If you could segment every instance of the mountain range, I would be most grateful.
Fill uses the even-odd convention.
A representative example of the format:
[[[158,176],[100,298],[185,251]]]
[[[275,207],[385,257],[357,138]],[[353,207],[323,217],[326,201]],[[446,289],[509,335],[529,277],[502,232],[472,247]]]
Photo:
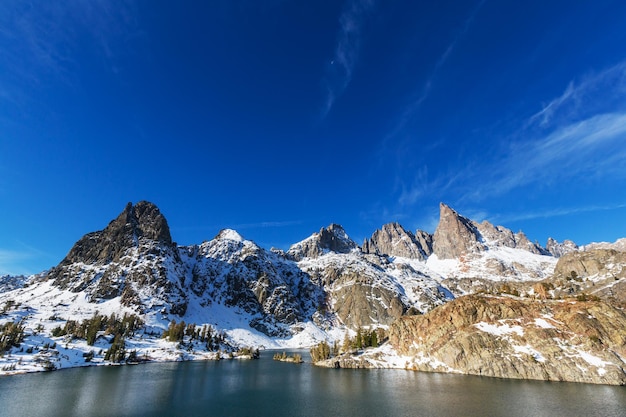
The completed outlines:
[[[432,366],[433,362],[448,363],[434,354],[441,349],[416,347],[433,328],[424,328],[424,321],[459,303],[510,305],[523,316],[527,303],[557,303],[603,303],[612,306],[606,317],[622,316],[626,295],[626,241],[578,247],[574,242],[549,239],[545,247],[504,227],[468,219],[442,203],[439,223],[434,234],[418,230],[413,233],[397,223],[386,223],[359,246],[340,225],[331,224],[285,250],[265,249],[230,229],[224,229],[210,241],[184,247],[174,244],[166,218],[153,203],[143,201],[129,205],[102,230],[89,233],[78,240],[58,266],[30,277],[0,277],[0,322],[5,332],[9,322],[22,326],[22,340],[6,349],[0,365],[5,373],[39,370],[51,364],[56,368],[80,365],[82,356],[97,347],[109,351],[114,338],[103,329],[92,346],[75,335],[54,336],[54,330],[68,323],[93,320],[98,314],[139,317],[143,324],[138,336],[127,337],[126,349],[155,360],[208,358],[206,351],[236,351],[237,347],[247,346],[264,348],[309,347],[320,341],[340,341],[365,329],[379,329],[388,341],[381,349],[389,358],[412,355],[411,368],[505,376],[607,383],[625,383],[626,337],[607,336],[626,332],[626,328],[618,326],[590,345],[571,363],[598,377],[585,378],[566,372],[531,371],[514,376],[508,366],[497,372],[457,358],[445,366]],[[466,322],[462,328],[453,328],[452,334],[481,334],[486,350],[510,337],[510,332],[497,335],[484,331],[499,320],[515,320],[513,312],[505,316],[488,307],[488,321]],[[202,347],[192,333],[204,325],[223,335],[216,347]],[[190,328],[178,344],[158,337],[182,321]],[[378,361],[342,357],[342,366],[392,366],[394,360]],[[557,336],[547,349],[558,346],[574,358],[573,342]],[[104,353],[90,356],[91,363],[106,363]],[[590,327],[562,330],[563,334],[579,331],[590,333]],[[453,339],[447,341],[459,352],[468,352]],[[424,334],[414,330],[411,323],[417,319]],[[537,354],[556,362],[559,355]],[[488,333],[497,338],[497,342],[484,340]],[[503,355],[492,360],[512,362]],[[590,363],[586,354],[602,360]],[[479,343],[471,351],[479,353]]]

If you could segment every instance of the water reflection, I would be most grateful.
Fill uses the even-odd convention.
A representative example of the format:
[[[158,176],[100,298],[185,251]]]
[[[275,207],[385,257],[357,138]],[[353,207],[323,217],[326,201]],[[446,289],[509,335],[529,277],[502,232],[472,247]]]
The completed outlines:
[[[316,368],[307,363],[299,365],[272,361],[271,354],[266,353],[261,360],[151,364],[138,366],[87,368],[0,378],[0,414],[10,416],[18,415],[83,416],[87,415],[148,416],[158,415],[299,416],[331,415],[336,416],[377,416],[382,415],[405,416],[556,416],[624,416],[626,408],[626,388],[567,383],[504,380],[480,377],[420,373],[400,370],[340,370]]]

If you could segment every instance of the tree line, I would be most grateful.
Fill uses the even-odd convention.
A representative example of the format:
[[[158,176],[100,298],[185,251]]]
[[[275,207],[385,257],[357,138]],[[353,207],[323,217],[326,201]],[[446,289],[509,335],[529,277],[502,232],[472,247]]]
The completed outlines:
[[[360,350],[372,347],[373,348],[378,347],[381,341],[385,339],[385,334],[383,329],[379,329],[366,330],[359,327],[354,337],[350,337],[347,332],[341,345],[336,341],[331,346],[325,340],[319,343],[310,349],[311,358],[314,363],[319,361],[328,359],[343,353],[356,353]]]

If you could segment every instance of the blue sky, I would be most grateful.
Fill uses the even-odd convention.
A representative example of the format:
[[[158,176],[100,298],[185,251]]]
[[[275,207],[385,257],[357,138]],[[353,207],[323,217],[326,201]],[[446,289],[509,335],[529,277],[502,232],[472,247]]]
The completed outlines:
[[[385,223],[396,220],[410,230],[435,231],[440,200],[469,217],[525,231],[531,240],[572,239],[580,244],[626,237],[626,4],[622,1],[573,2],[569,1],[274,1],[4,1],[0,3],[0,274],[37,273],[58,263],[83,234],[104,228],[130,201],[150,200],[158,205],[168,220],[174,240],[181,244],[201,243],[228,226],[265,247],[285,248],[334,221],[359,242]]]

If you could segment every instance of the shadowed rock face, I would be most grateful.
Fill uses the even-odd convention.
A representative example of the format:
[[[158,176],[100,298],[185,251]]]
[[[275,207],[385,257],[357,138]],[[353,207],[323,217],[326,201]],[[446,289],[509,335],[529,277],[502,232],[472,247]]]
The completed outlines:
[[[433,253],[433,235],[422,230],[416,230],[415,237],[420,247],[424,252],[426,258]]]
[[[62,262],[60,266],[78,262],[89,263],[105,263],[118,261],[127,249],[137,246],[140,238],[148,239],[169,246],[173,245],[167,221],[154,204],[142,200],[134,206],[129,202],[124,211],[103,230],[87,234],[76,243]]]
[[[455,211],[443,203],[440,203],[440,220],[433,238],[433,251],[439,259],[453,259],[458,258],[466,253],[479,251],[485,249],[479,240],[479,233],[472,221],[460,215]]]
[[[380,230],[376,230],[370,239],[366,239],[362,247],[362,251],[367,254],[372,254],[392,256],[423,260],[427,258],[428,254],[428,249],[422,248],[421,244],[411,232],[405,230],[402,226],[397,223],[387,223]]]
[[[363,275],[353,274],[349,271],[345,271],[335,283],[335,289],[329,290],[334,302],[334,310],[338,317],[343,323],[352,328],[375,325],[388,325],[403,314],[406,307],[402,302],[398,292],[376,282],[376,278]]]
[[[84,235],[74,246],[60,264],[49,271],[46,277],[60,288],[76,292],[84,291],[88,300],[94,301],[122,296],[122,304],[143,309],[150,298],[169,304],[172,313],[181,314],[186,310],[186,297],[179,284],[184,271],[178,250],[172,241],[167,221],[154,204],[144,201],[134,204],[128,203],[124,210],[102,230]],[[139,295],[145,287],[144,296],[144,301]],[[143,263],[136,260],[144,259]]]

